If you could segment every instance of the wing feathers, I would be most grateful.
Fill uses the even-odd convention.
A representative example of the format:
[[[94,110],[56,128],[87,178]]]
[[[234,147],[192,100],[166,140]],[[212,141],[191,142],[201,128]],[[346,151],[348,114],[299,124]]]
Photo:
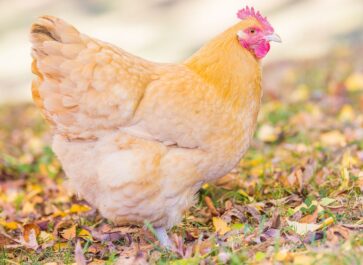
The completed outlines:
[[[33,99],[39,108],[41,108],[46,117],[55,125],[57,131],[69,137],[93,137],[105,130],[118,128],[126,124],[132,118],[136,108],[148,84],[153,80],[155,64],[144,60],[115,47],[81,34],[74,27],[55,17],[45,16],[38,19],[31,28],[32,55],[34,60],[32,67],[33,72],[36,76],[32,86]]]

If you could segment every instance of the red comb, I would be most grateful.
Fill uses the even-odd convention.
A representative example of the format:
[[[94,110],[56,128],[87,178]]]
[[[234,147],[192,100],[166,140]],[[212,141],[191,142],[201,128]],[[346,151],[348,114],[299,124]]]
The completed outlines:
[[[238,18],[242,20],[247,18],[249,17],[253,17],[263,25],[263,27],[267,29],[268,30],[274,31],[273,27],[270,24],[267,20],[267,18],[262,16],[259,11],[255,12],[254,8],[249,8],[247,5],[246,7],[238,11],[237,16]]]

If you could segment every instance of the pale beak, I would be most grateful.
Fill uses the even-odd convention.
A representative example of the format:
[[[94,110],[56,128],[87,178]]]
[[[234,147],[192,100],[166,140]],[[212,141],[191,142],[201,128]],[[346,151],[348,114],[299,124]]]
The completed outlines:
[[[265,36],[265,39],[268,41],[272,41],[276,42],[281,43],[282,41],[279,35],[278,35],[274,33],[274,34],[269,35]]]

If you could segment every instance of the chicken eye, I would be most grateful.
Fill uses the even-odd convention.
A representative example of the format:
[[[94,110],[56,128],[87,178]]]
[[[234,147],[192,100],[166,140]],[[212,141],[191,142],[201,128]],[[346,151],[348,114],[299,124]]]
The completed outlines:
[[[250,32],[251,34],[255,34],[256,32],[256,30],[255,29],[251,29]]]

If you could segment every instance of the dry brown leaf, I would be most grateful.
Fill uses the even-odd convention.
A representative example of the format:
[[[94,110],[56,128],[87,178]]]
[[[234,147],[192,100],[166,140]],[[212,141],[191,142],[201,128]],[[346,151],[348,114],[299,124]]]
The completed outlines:
[[[76,236],[76,230],[77,224],[75,224],[70,227],[71,228],[66,229],[61,232],[61,236],[65,239],[70,240],[74,239]]]
[[[209,196],[205,196],[205,198],[204,199],[207,206],[211,212],[212,215],[215,216],[219,216],[219,213],[215,207],[213,203],[213,202]]]
[[[41,231],[38,225],[33,223],[31,223],[23,226],[23,237],[26,242],[29,242],[29,238],[32,231],[34,231],[34,233],[36,237],[39,236],[39,235]]]
[[[5,235],[0,232],[0,247],[1,247],[15,243],[15,241],[10,238],[11,237]]]
[[[300,167],[296,169],[292,169],[294,170],[287,176],[281,176],[279,179],[282,184],[286,187],[290,187],[299,191],[300,192],[301,192],[303,185],[303,172]]]
[[[306,215],[299,220],[300,223],[308,223],[306,224],[316,223],[318,215],[319,210],[318,206],[312,214],[310,214]]]
[[[340,240],[340,239],[347,240],[349,239],[350,235],[350,230],[340,225],[337,225],[330,227],[327,232],[327,238],[330,242],[334,244],[338,244]]]
[[[215,243],[210,240],[205,240],[201,242],[199,242],[196,244],[194,252],[198,253],[203,256],[209,253],[213,250],[214,244]]]
[[[281,218],[279,212],[275,210],[273,213],[272,220],[271,218],[271,223],[270,227],[274,229],[276,229],[280,228],[281,224]]]
[[[35,230],[34,229],[30,229],[29,232],[27,241],[26,239],[25,241],[24,237],[20,237],[20,239],[19,241],[24,247],[29,248],[35,250],[37,250],[39,247],[39,245],[37,241],[36,234]]]

